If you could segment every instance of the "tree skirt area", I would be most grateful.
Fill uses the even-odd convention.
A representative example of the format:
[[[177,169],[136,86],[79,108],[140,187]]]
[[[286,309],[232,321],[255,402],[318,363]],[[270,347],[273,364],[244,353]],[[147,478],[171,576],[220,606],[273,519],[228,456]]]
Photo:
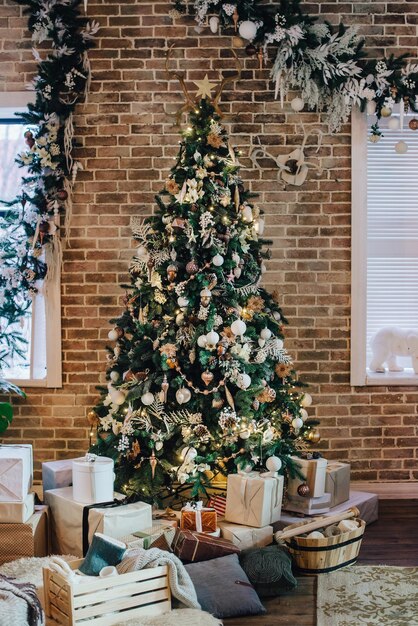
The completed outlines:
[[[317,626],[385,626],[418,626],[418,568],[411,568],[384,566],[357,566],[318,576],[317,599]]]

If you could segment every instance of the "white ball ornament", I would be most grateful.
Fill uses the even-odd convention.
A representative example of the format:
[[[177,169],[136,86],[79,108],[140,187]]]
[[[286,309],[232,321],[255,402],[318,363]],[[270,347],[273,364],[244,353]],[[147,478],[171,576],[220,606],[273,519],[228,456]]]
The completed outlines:
[[[391,130],[398,130],[400,126],[400,121],[398,117],[391,117],[388,122],[388,128]]]
[[[177,390],[176,395],[176,399],[179,404],[181,404],[185,403],[185,397],[183,392],[184,390],[185,389],[181,388]]]
[[[185,461],[190,461],[194,460],[197,456],[198,455],[197,451],[194,447],[190,447],[186,446],[186,447],[182,449],[181,454],[182,459]]]
[[[148,252],[144,245],[142,245],[138,247],[136,252],[136,256],[141,259],[144,259],[148,257]]]
[[[266,468],[271,472],[276,472],[280,470],[282,466],[282,463],[279,457],[274,456],[270,456],[266,461]]]
[[[238,279],[240,278],[242,271],[240,267],[235,267],[233,271],[235,277]]]
[[[239,437],[244,440],[248,439],[249,438],[251,434],[249,430],[248,429],[244,429],[239,432]],[[250,467],[249,465],[248,467]],[[245,471],[244,469],[243,471]]]
[[[177,300],[178,305],[182,308],[184,308],[188,306],[189,302],[188,298],[184,297],[185,296],[180,296]]]
[[[267,340],[271,338],[272,334],[271,330],[269,328],[265,327],[260,332],[260,337],[265,340]]]
[[[117,370],[112,370],[109,376],[111,381],[114,382],[118,381],[120,377],[119,372],[115,371]]]
[[[251,207],[248,205],[244,205],[243,209],[242,210],[242,217],[245,222],[249,222],[253,221],[253,213]]]
[[[266,273],[267,269],[266,265],[263,263],[261,263],[260,268],[261,274],[262,274]]]
[[[262,338],[259,338],[258,340],[258,344],[262,349],[265,346],[266,340]]]
[[[207,343],[207,339],[206,335],[202,335],[198,337],[197,342],[198,346],[202,348],[205,348]]]
[[[224,257],[222,255],[218,254],[216,254],[212,259],[212,263],[215,267],[219,267],[223,265],[224,261]]]
[[[395,150],[397,154],[406,154],[408,151],[408,146],[406,142],[402,140],[399,140],[395,145]]]
[[[239,375],[238,380],[238,386],[242,389],[247,389],[251,384],[251,379],[249,375],[245,373],[243,373]]]
[[[278,311],[274,311],[273,314],[273,316],[276,321],[280,321],[281,320],[281,316],[279,312]]]
[[[118,333],[115,329],[113,329],[108,332],[108,337],[110,341],[115,341],[119,338]]]
[[[216,345],[218,342],[220,338],[219,334],[213,330],[208,333],[207,332],[206,338],[207,344],[214,345]]]
[[[231,323],[231,329],[234,335],[238,336],[238,334],[242,336],[245,332],[247,327],[244,321],[238,319]]]
[[[308,407],[312,405],[312,398],[310,394],[309,393],[305,393],[302,398],[300,403],[302,407]]]
[[[212,16],[209,20],[209,27],[212,33],[215,34],[216,34],[219,28],[219,24],[220,22],[219,17],[215,16]]]
[[[125,393],[122,391],[117,390],[113,393],[111,393],[111,398],[113,403],[119,406],[123,405],[125,401],[126,397]]]
[[[299,97],[295,97],[291,102],[291,107],[293,111],[297,112],[301,112],[303,109],[305,105],[304,101]]]
[[[163,442],[161,441],[157,441],[155,444],[155,448],[158,452],[159,451],[163,448]]]
[[[303,420],[299,417],[295,417],[292,421],[292,425],[295,430],[299,430],[303,425]]]
[[[141,396],[141,402],[146,406],[147,406],[151,405],[154,401],[154,396],[151,392],[147,392]]]
[[[303,409],[300,409],[300,416],[303,422],[305,422],[309,417],[309,415],[306,409],[305,408],[301,408]]]
[[[255,231],[256,229],[257,234],[262,235],[264,231],[265,227],[265,220],[261,218],[259,218],[255,226]]]
[[[247,40],[252,41],[256,35],[257,31],[257,24],[249,20],[244,20],[239,26],[239,34],[242,38]]]

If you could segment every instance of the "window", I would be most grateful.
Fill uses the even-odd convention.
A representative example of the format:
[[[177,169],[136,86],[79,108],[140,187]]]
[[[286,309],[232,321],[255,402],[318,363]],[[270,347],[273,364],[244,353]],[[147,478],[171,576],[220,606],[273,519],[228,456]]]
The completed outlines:
[[[418,374],[414,373],[410,356],[397,356],[397,364],[405,369],[401,372],[389,371],[386,362],[384,374],[370,370],[372,355],[370,340],[382,328],[397,328],[404,331],[415,330],[418,334],[418,132],[409,129],[409,121],[415,117],[412,113],[404,116],[403,129],[392,129],[398,123],[393,120],[388,128],[388,118],[382,119],[381,128],[383,136],[376,144],[368,141],[371,125],[376,120],[358,111],[353,111],[352,124],[352,316],[351,333],[351,385],[418,385]],[[408,151],[401,155],[395,151],[395,145],[402,140],[407,143]],[[394,109],[391,119],[400,120],[399,107]]]
[[[14,356],[3,370],[3,376],[21,386],[60,387],[62,383],[61,376],[61,333],[59,281],[56,288],[48,290],[48,294],[44,293],[43,284],[38,285],[39,292],[33,299],[30,309],[19,325],[27,342],[23,351],[23,356]],[[14,160],[18,152],[27,149],[23,137],[24,129],[18,119],[14,116],[14,112],[25,110],[30,97],[27,93],[0,93],[0,200],[12,200],[20,191],[21,180],[24,170],[18,167]],[[4,230],[7,226],[1,217],[7,209],[0,205],[0,228]]]

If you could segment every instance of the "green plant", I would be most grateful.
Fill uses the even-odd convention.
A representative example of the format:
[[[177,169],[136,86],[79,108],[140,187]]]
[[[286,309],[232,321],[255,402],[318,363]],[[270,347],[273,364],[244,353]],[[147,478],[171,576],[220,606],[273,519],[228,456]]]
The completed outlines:
[[[7,429],[12,421],[13,417],[13,408],[10,402],[0,402],[0,434],[4,433]],[[26,397],[26,394],[19,387],[12,383],[4,379],[0,378],[0,392],[5,394],[9,394],[13,393],[22,397]]]

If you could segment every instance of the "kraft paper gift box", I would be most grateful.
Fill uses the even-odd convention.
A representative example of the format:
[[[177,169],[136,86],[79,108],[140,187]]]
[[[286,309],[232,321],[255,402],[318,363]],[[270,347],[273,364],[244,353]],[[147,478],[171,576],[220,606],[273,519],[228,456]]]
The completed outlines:
[[[217,513],[213,508],[203,507],[202,502],[197,502],[195,503],[189,503],[181,509],[180,528],[183,530],[189,530],[198,532],[213,533],[217,531]]]
[[[219,524],[222,537],[230,541],[242,550],[254,547],[263,547],[273,543],[273,527],[269,525],[261,528],[257,528],[234,524],[222,520]]]
[[[299,478],[289,478],[288,483],[288,495],[293,496],[298,496],[298,488],[301,484],[306,482],[309,487],[309,497],[313,498],[322,497],[325,493],[325,487],[327,460],[323,458],[315,459],[307,459],[291,456],[292,460],[300,466],[299,469],[306,478],[306,481]]]
[[[326,470],[325,490],[331,494],[331,508],[347,501],[350,496],[350,464],[332,461],[328,463]]]
[[[29,493],[23,501],[0,502],[0,524],[7,523],[26,523],[35,511],[35,493]]]
[[[288,500],[283,508],[289,511],[300,513],[306,515],[317,515],[330,512],[331,502],[331,494],[326,492],[323,496],[311,498],[312,497],[305,497],[297,495],[295,496],[289,496]]]
[[[44,493],[49,490],[62,488],[72,486],[72,466],[73,460],[80,460],[80,458],[76,459],[69,459],[50,461],[42,463],[42,475],[43,491]]]
[[[95,532],[100,532],[116,539],[129,535],[152,526],[152,510],[149,504],[139,502],[114,506],[114,503],[107,503],[111,508],[98,504],[90,505],[85,505],[74,500],[71,487],[54,490],[46,491],[45,500],[51,508],[52,547],[55,554],[71,554],[81,557],[85,554]],[[124,495],[115,493],[115,500],[124,500]]]
[[[178,529],[175,536],[172,546],[174,552],[182,561],[189,562],[195,562],[207,560],[235,553],[239,553],[240,549],[228,540],[217,538],[207,534]]]
[[[43,557],[49,555],[49,524],[48,507],[44,506],[37,506],[33,515],[28,519],[26,523],[4,523],[0,524],[0,565],[4,563],[9,562],[25,557]]]
[[[27,496],[32,485],[33,469],[33,463],[32,446],[28,444],[16,445],[11,444],[9,445],[0,445],[0,502],[19,501],[23,501]]]
[[[227,496],[225,515],[225,521],[260,528],[272,524],[280,519],[283,494],[283,476],[264,476],[258,472],[243,473],[228,475]]]
[[[144,549],[148,549],[152,543],[162,535],[164,535],[166,539],[169,546],[171,546],[177,529],[173,526],[162,523],[154,522],[153,526],[144,530],[133,533],[134,537],[138,538],[138,540],[142,540],[142,546]]]

